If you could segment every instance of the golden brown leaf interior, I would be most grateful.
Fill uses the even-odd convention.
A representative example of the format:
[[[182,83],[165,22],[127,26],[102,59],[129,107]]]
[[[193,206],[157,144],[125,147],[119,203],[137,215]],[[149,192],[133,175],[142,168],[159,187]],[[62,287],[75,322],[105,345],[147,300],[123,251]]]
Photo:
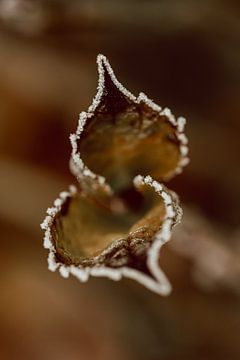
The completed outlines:
[[[179,161],[179,144],[173,126],[167,121],[165,117],[160,116],[146,108],[146,105],[142,104],[137,106],[130,106],[122,112],[115,115],[103,114],[99,113],[92,118],[87,125],[81,141],[79,143],[79,148],[83,162],[95,173],[104,176],[108,182],[115,191],[129,187],[133,179],[136,175],[141,174],[145,176],[149,174],[156,179],[166,179],[171,176]]]
[[[74,197],[68,199],[64,205],[61,212],[55,218],[52,232],[56,250],[56,256],[58,260],[66,264],[70,264],[90,266],[103,263],[107,265],[116,267],[133,262],[140,256],[145,256],[146,248],[151,244],[154,234],[160,229],[165,213],[165,207],[160,197],[155,194],[153,189],[145,190],[144,198],[135,194],[136,190],[132,189],[134,206],[136,206],[136,196],[138,196],[138,201],[139,205],[138,210],[132,208],[133,204],[124,202],[124,199],[117,199],[117,202],[122,203],[121,207],[115,205],[115,209],[106,208],[96,202],[93,198],[89,198],[78,192]],[[107,254],[103,255],[102,252],[107,249],[110,245],[114,245],[112,249]]]

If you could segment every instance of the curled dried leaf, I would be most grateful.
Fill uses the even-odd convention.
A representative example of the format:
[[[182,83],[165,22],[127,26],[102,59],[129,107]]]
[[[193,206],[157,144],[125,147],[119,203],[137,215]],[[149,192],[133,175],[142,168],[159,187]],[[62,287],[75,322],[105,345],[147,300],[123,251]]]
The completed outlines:
[[[123,276],[137,280],[153,291],[163,295],[169,294],[171,286],[159,266],[159,252],[162,245],[170,239],[172,227],[181,219],[181,211],[176,194],[170,191],[157,180],[165,180],[178,173],[187,162],[186,138],[183,132],[185,121],[182,117],[177,120],[168,109],[163,110],[141,93],[137,99],[118,82],[106,58],[100,54],[97,59],[99,74],[99,84],[97,94],[87,112],[81,112],[77,132],[70,137],[73,149],[70,165],[79,182],[79,188],[70,188],[69,192],[60,193],[60,198],[55,201],[53,208],[48,209],[48,214],[42,225],[45,230],[44,246],[49,249],[49,269],[55,271],[58,267],[61,274],[66,277],[70,274],[77,276],[81,281],[86,281],[91,276],[105,276],[118,280]]]
[[[71,163],[73,172],[86,189],[98,186],[90,179],[97,178],[100,185],[106,182],[114,192],[118,192],[131,186],[134,177],[140,174],[144,176],[150,175],[159,181],[167,180],[181,171],[182,167],[187,164],[187,139],[183,133],[185,123],[185,119],[181,117],[176,119],[169,109],[162,110],[159,106],[155,104],[141,92],[137,98],[123,87],[116,78],[106,58],[100,54],[97,59],[99,75],[98,92],[88,112],[81,112],[77,132],[71,136],[73,148]]]

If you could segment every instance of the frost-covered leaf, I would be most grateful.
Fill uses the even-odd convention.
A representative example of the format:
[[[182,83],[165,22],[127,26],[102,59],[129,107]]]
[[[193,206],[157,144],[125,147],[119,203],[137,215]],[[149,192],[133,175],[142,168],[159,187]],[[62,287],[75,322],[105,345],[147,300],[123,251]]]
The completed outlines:
[[[79,183],[79,188],[70,188],[69,192],[62,192],[52,208],[48,209],[48,214],[42,225],[45,230],[44,246],[49,249],[49,269],[55,271],[58,267],[62,276],[74,275],[84,282],[91,276],[106,276],[117,281],[125,276],[136,280],[157,293],[164,295],[170,292],[170,285],[159,266],[159,252],[162,245],[170,239],[172,227],[181,219],[181,211],[176,194],[170,191],[158,181],[165,180],[180,172],[183,166],[187,164],[187,139],[183,133],[185,122],[184,118],[175,119],[168,108],[163,110],[141,93],[137,98],[125,89],[117,80],[106,58],[100,54],[97,59],[99,74],[98,91],[88,111],[81,113],[76,133],[71,135],[72,150],[71,169]]]

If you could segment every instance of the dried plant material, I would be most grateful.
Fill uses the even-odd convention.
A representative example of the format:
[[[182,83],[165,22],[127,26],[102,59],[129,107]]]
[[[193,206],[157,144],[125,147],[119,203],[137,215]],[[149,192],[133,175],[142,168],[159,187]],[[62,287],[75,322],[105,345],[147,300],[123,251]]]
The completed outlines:
[[[68,277],[71,273],[82,281],[88,280],[89,276],[105,276],[118,281],[123,276],[134,279],[153,291],[166,296],[170,292],[171,286],[159,266],[159,254],[161,246],[170,239],[172,227],[180,221],[182,213],[178,203],[178,196],[159,182],[170,178],[181,171],[183,166],[187,164],[187,139],[183,132],[185,124],[185,118],[175,119],[169,109],[162,109],[141,93],[137,98],[126,90],[117,80],[106,58],[100,54],[97,59],[99,74],[98,92],[87,112],[81,112],[76,133],[71,135],[72,151],[70,166],[79,183],[79,188],[71,187],[69,192],[63,192],[54,203],[54,207],[48,209],[48,214],[41,227],[45,230],[44,248],[49,249],[49,269],[54,271],[58,268],[63,277]]]

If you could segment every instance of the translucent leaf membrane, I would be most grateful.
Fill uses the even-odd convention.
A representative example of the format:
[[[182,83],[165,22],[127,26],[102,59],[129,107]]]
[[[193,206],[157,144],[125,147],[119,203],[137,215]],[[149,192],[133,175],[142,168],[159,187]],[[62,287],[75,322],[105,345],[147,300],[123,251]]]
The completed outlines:
[[[128,207],[119,199],[115,199],[114,204],[111,208],[103,207],[101,203],[97,203],[94,198],[89,197],[80,192],[76,193],[73,197],[67,199],[62,206],[61,210],[55,218],[53,224],[53,237],[56,250],[56,256],[58,260],[66,264],[70,264],[88,266],[92,266],[98,264],[103,264],[115,267],[132,264],[134,267],[139,261],[138,257],[144,251],[146,256],[146,250],[152,242],[155,234],[159,231],[166,215],[166,211],[164,203],[161,197],[155,193],[153,189],[145,186],[144,197],[139,192],[138,211],[134,211]]]
[[[176,136],[174,128],[164,116],[161,116],[152,110],[144,103],[128,105],[116,113],[108,113],[104,103],[89,121],[86,125],[83,135],[78,142],[79,149],[83,163],[95,173],[103,176],[114,191],[118,191],[131,186],[133,178],[139,174],[146,175],[150,174],[155,178],[159,180],[165,180],[170,177],[177,166],[180,157],[179,142]]]

